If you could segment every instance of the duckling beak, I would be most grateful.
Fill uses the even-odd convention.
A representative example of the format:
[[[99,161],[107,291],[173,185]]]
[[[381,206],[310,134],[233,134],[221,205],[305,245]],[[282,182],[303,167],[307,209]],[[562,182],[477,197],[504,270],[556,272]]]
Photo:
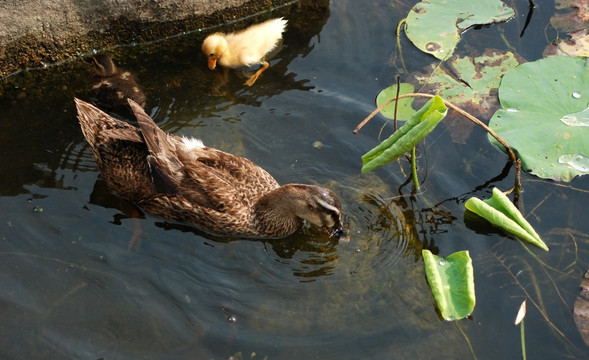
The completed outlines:
[[[329,236],[332,237],[337,238],[339,241],[348,242],[350,241],[347,230],[343,228],[343,224],[340,223],[335,226],[329,231]]]
[[[209,58],[208,61],[208,66],[210,70],[214,70],[216,66],[217,59],[213,59]]]

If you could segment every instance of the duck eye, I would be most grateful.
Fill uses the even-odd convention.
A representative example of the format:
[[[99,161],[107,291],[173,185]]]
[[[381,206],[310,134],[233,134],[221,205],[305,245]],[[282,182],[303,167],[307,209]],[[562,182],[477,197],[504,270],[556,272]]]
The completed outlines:
[[[214,56],[214,53],[210,53],[209,56],[212,57]]]

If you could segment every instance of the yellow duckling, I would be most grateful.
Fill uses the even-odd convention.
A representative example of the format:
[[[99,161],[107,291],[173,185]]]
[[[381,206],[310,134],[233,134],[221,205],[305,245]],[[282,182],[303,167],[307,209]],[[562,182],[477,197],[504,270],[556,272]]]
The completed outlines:
[[[202,45],[202,51],[207,56],[209,69],[214,70],[217,64],[226,67],[246,67],[258,64],[263,66],[245,82],[245,85],[252,86],[263,71],[269,67],[269,63],[264,58],[269,52],[273,50],[281,39],[287,23],[283,18],[276,18],[251,26],[243,31],[229,34],[215,33],[208,36],[204,41]]]
[[[91,87],[91,91],[101,104],[111,108],[128,108],[128,104],[127,99],[132,99],[142,107],[144,107],[146,102],[146,96],[131,72],[117,68],[111,57],[103,53],[99,53],[89,58],[85,59],[94,69],[99,79]]]
[[[139,128],[114,118],[88,103],[75,98],[80,125],[92,151],[102,176],[110,187],[119,194],[135,202],[146,211],[173,221],[187,222],[199,228],[223,235],[263,238],[280,238],[299,230],[305,220],[324,229],[328,234],[341,240],[347,236],[342,224],[340,200],[331,190],[314,185],[290,184],[280,186],[268,172],[247,159],[212,148],[206,147],[200,140],[167,134],[151,119],[136,102],[128,101],[139,124]]]

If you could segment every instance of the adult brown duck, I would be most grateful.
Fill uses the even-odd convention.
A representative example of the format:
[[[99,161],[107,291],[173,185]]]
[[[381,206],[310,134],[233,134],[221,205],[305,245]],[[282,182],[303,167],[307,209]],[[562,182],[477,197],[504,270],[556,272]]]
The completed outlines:
[[[341,206],[338,197],[329,189],[315,185],[291,184],[280,186],[271,175],[248,159],[205,146],[200,140],[167,134],[132,100],[128,101],[140,128],[114,118],[89,103],[75,99],[80,125],[93,153],[101,174],[110,188],[137,204],[146,211],[170,220],[189,223],[199,228],[221,235],[263,238],[277,238],[284,237],[300,229],[305,220],[323,229],[331,236],[339,238],[346,235],[341,218]]]

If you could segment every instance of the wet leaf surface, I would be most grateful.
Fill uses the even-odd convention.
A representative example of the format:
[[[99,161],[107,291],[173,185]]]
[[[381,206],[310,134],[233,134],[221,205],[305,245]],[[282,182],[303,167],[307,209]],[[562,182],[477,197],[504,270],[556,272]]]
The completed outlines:
[[[522,63],[523,59],[509,51],[488,50],[482,55],[477,57],[463,56],[454,56],[441,67],[434,63],[427,68],[425,73],[414,73],[409,81],[418,84],[422,92],[429,93],[436,93],[451,102],[474,115],[488,119],[498,108],[497,92],[502,76]]]
[[[452,1],[433,0],[419,2],[411,9],[406,21],[406,34],[417,48],[442,60],[449,58],[453,54],[454,50],[460,39],[461,33],[472,26],[489,24],[508,20],[515,15],[514,10],[498,0],[458,0]]]
[[[589,168],[586,164],[589,157],[589,127],[571,125],[562,120],[583,112],[589,104],[589,73],[586,59],[560,56],[543,59],[522,65],[504,76],[499,91],[499,96],[502,108],[495,113],[490,121],[489,126],[503,138],[518,154],[522,161],[522,168],[540,177],[563,181],[569,181],[576,176],[589,173]],[[498,146],[494,139],[489,138],[491,142]]]
[[[484,218],[494,225],[499,227],[512,234],[547,251],[548,247],[541,239],[534,229],[515,206],[502,191],[494,187],[492,197],[486,200],[481,200],[475,197],[471,197],[465,202],[465,207],[469,210]]]
[[[437,305],[440,312],[445,320],[459,320],[471,314],[474,309],[476,302],[472,262],[468,251],[460,251],[452,254],[445,258],[440,257],[433,254],[428,250],[423,250],[422,253],[425,265],[426,275]]]

